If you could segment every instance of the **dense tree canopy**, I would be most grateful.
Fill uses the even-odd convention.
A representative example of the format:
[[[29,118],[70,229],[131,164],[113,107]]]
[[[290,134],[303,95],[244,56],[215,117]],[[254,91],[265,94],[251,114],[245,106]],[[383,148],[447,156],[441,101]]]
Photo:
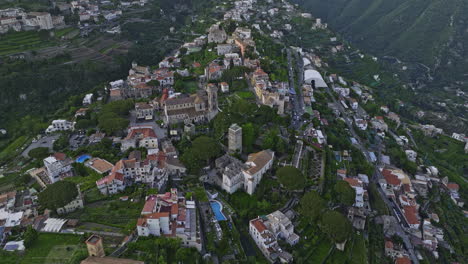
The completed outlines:
[[[36,148],[29,151],[28,156],[37,159],[42,159],[46,158],[49,154],[49,149],[46,147],[38,147],[40,148]]]
[[[315,191],[310,191],[303,196],[300,202],[300,207],[299,211],[307,220],[308,218],[310,223],[316,223],[323,210],[326,208],[326,203],[324,199]]]
[[[202,168],[208,164],[209,160],[216,157],[220,154],[221,150],[219,143],[215,139],[205,136],[200,136],[193,141],[190,147],[188,147],[182,155],[181,158],[182,161],[189,171],[191,173],[198,174],[201,168]]]
[[[108,134],[113,134],[124,129],[129,125],[129,121],[126,117],[131,109],[133,108],[134,104],[133,100],[128,99],[126,100],[115,101],[105,105],[99,114],[98,121],[98,127]]]
[[[243,151],[247,153],[251,153],[253,150],[253,146],[255,142],[257,132],[255,126],[251,123],[247,123],[242,126],[242,139]]]
[[[352,232],[352,228],[351,224],[347,218],[342,214],[336,211],[332,211],[331,210],[323,214],[320,226],[322,230],[327,234],[332,241],[336,243],[340,243],[344,242],[351,236]]]
[[[304,188],[305,184],[305,180],[304,176],[300,170],[292,166],[286,166],[277,170],[276,174],[280,182],[286,189],[291,190],[299,190]]]
[[[48,186],[44,191],[40,192],[38,196],[39,200],[39,204],[43,207],[48,209],[55,210],[64,206],[70,202],[75,199],[78,194],[78,190],[75,184],[71,182],[65,181],[59,181]]]
[[[348,182],[341,180],[335,184],[334,189],[335,197],[338,202],[347,206],[350,206],[354,204],[355,200],[355,190],[350,186]]]

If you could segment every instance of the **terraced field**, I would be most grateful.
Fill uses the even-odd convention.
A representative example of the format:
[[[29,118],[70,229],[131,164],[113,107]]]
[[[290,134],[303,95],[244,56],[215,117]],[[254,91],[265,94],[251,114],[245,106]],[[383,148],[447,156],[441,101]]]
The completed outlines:
[[[55,30],[53,37],[49,35],[49,32],[39,31],[32,31],[14,32],[5,34],[0,37],[0,55],[6,55],[18,53],[26,51],[37,50],[39,49],[56,45],[59,43],[59,39],[64,36],[71,33],[78,29],[70,28],[65,28],[63,29]]]

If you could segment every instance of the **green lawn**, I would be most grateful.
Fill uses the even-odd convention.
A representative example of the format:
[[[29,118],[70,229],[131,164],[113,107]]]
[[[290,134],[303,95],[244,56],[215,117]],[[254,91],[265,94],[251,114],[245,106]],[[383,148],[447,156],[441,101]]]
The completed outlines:
[[[255,97],[255,96],[252,92],[248,91],[238,91],[240,92],[236,92],[236,96],[237,94],[240,98],[245,99],[254,99]]]
[[[22,263],[20,264],[59,263],[68,263],[76,254],[80,254],[84,249],[84,243],[81,242],[81,236],[77,235],[67,234],[45,233],[40,233],[37,240],[28,248],[26,249],[24,257],[16,254],[1,255],[1,263],[8,264],[15,264]]]

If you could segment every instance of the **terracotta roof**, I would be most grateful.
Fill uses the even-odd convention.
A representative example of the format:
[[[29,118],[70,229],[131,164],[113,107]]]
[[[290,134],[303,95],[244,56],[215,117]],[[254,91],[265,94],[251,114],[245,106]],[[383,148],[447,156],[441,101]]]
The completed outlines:
[[[257,68],[253,74],[255,76],[263,76],[268,75],[267,73],[263,71],[263,68],[262,70],[259,66],[259,68]]]
[[[146,218],[138,218],[137,222],[137,226],[145,226],[146,224]]]
[[[262,169],[267,163],[273,159],[274,153],[270,150],[264,150],[257,153],[250,154],[248,157],[247,163],[252,163],[256,164],[252,166],[246,171],[251,175],[254,174]]]
[[[417,212],[416,207],[412,206],[404,206],[404,214],[406,219],[409,224],[418,224],[420,223],[417,216]]]
[[[131,129],[126,138],[127,139],[131,139],[136,137],[137,136],[142,136],[142,138],[152,137],[156,138],[157,137],[156,134],[153,129],[149,128],[133,128],[135,129]]]
[[[146,216],[147,219],[158,219],[164,217],[169,217],[169,213],[167,212],[155,212],[157,213],[153,213]]]
[[[121,92],[120,89],[113,89],[111,90],[110,91],[110,96],[113,97],[121,96]]]
[[[97,158],[95,158],[88,162],[89,166],[93,168],[101,173],[105,173],[111,170],[112,170],[113,166],[111,163],[103,159]]]
[[[459,189],[459,185],[455,183],[448,183],[447,186],[447,188],[454,191],[458,191]]]
[[[154,209],[156,204],[157,198],[156,196],[150,196],[146,201],[142,210],[142,213],[149,213],[153,212]]]
[[[393,242],[389,240],[388,239],[385,243],[385,248],[389,248],[393,249],[394,247]]]
[[[77,110],[76,113],[84,113],[88,111],[88,108],[81,108]]]
[[[258,219],[251,220],[252,225],[256,228],[259,233],[261,233],[265,231],[266,229],[267,231],[267,229],[263,222],[260,218],[256,218]]]
[[[389,170],[385,169],[382,172],[383,175],[387,183],[388,184],[392,185],[397,186],[401,185],[401,180]]]
[[[352,187],[362,187],[362,185],[359,179],[353,178],[344,178],[344,181],[348,182]]]
[[[345,174],[346,176],[347,171],[342,169],[338,169],[340,170],[337,170],[337,174]]]
[[[400,257],[396,259],[395,264],[410,264],[412,263],[410,259],[408,257],[404,256],[405,257]]]
[[[171,214],[173,215],[178,213],[179,211],[179,209],[178,204],[173,204],[171,207]]]
[[[61,161],[65,160],[66,156],[66,155],[65,153],[57,152],[52,155],[56,158],[56,159]]]

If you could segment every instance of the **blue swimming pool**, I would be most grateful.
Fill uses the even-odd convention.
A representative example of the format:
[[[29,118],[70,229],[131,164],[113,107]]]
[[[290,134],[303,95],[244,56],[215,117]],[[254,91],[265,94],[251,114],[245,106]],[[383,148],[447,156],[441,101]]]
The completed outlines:
[[[91,159],[91,156],[86,154],[84,155],[79,156],[76,160],[77,163],[84,163],[86,160]]]
[[[222,212],[222,204],[220,202],[216,201],[211,201],[210,204],[214,213],[215,217],[217,221],[223,221],[227,220],[227,219]]]

